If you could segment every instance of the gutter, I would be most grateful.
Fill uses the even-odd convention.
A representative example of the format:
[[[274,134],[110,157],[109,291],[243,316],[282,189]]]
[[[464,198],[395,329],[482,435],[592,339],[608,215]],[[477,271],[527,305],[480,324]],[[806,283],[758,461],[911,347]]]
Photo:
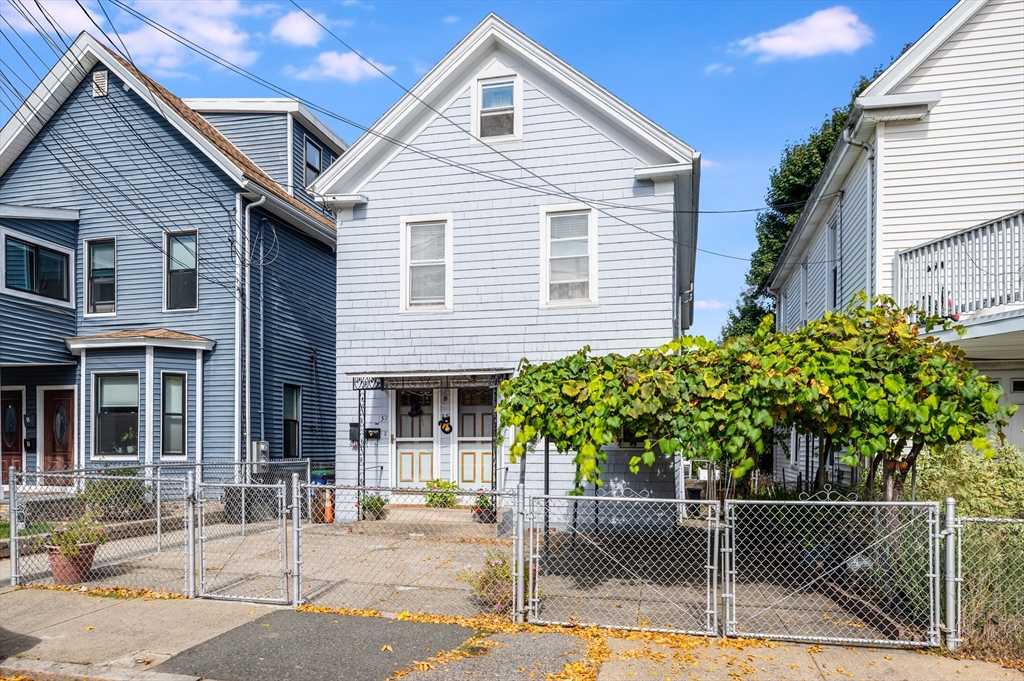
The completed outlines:
[[[260,195],[266,201],[267,209],[299,227],[310,236],[321,242],[334,248],[336,244],[336,235],[333,229],[271,193],[255,182],[247,178],[241,183],[242,187],[253,194],[253,198]],[[324,217],[329,219],[329,215]]]

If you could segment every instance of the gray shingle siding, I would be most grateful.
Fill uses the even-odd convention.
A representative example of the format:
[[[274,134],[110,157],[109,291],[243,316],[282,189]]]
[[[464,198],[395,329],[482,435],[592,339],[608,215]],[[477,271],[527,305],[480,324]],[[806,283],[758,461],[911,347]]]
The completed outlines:
[[[636,182],[633,169],[645,163],[526,81],[522,140],[497,145],[506,154],[563,189],[587,200],[610,201],[623,207],[607,207],[598,216],[599,306],[540,310],[540,206],[574,202],[570,199],[517,187],[443,164],[408,148],[399,152],[360,192],[370,198],[338,232],[338,422],[343,425],[357,420],[357,399],[347,372],[452,370],[515,368],[523,356],[535,362],[555,359],[590,345],[594,353],[629,352],[663,343],[672,337],[673,196],[654,194],[653,184]],[[440,314],[399,314],[399,221],[402,216],[453,213],[453,312]],[[449,122],[438,118],[410,143],[420,150],[550,190],[544,184],[480,144],[471,144],[468,136]],[[344,431],[339,432],[337,464],[339,479],[355,479],[356,457]],[[457,126],[470,129],[470,94],[468,89],[444,112]],[[571,488],[573,468],[567,456],[552,465],[553,492]],[[368,420],[372,425],[388,413],[385,394],[369,393],[367,403]],[[374,466],[387,465],[388,443],[382,440],[377,452],[369,445],[366,479],[373,484]],[[542,472],[528,465],[528,478],[533,489]],[[509,487],[516,483],[515,466],[508,468]],[[612,456],[616,466],[628,460],[628,454]]]
[[[202,116],[216,128],[275,181],[283,187],[288,188],[288,115],[284,113],[244,113],[202,112]]]

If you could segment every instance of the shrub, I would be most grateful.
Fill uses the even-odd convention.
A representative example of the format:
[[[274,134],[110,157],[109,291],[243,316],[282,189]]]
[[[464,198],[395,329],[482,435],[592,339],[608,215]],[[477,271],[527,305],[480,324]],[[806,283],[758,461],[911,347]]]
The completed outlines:
[[[386,508],[390,500],[376,494],[364,496],[361,503],[365,513],[378,514]]]
[[[494,499],[494,495],[480,492],[478,495],[474,503],[474,508],[484,510],[494,510],[495,506]]]
[[[76,519],[58,523],[43,540],[46,545],[57,547],[61,556],[68,558],[79,556],[80,551],[80,545],[91,543],[104,543],[107,539],[107,529],[96,522],[92,515],[88,513]]]
[[[460,488],[458,484],[452,481],[444,480],[439,478],[428,482],[426,486],[428,490],[433,490],[425,493],[425,502],[427,507],[442,508],[454,508],[457,504],[456,494],[452,491],[447,490],[459,490]]]
[[[511,555],[488,548],[484,564],[479,568],[468,565],[457,573],[457,579],[468,584],[479,599],[489,606],[494,613],[508,612],[514,605],[514,580],[515,568]]]
[[[1011,445],[1000,446],[990,459],[967,445],[956,445],[937,451],[925,450],[918,461],[917,500],[942,501],[949,496],[955,498],[958,516],[1024,518],[1024,452]]]
[[[134,519],[142,517],[146,506],[147,487],[145,481],[137,477],[138,470],[132,468],[102,470],[102,479],[89,479],[84,484],[84,497],[88,510],[95,515],[102,515],[109,518]]]

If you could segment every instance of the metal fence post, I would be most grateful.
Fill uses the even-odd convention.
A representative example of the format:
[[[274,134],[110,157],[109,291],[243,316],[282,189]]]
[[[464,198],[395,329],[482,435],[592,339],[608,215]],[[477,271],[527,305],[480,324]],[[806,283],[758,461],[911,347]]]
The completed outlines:
[[[196,560],[195,543],[196,539],[195,526],[196,500],[195,471],[189,470],[186,475],[186,502],[185,507],[186,519],[186,594],[188,598],[195,598],[195,582]]]
[[[293,605],[297,607],[302,604],[300,584],[301,566],[300,538],[301,528],[301,494],[298,473],[292,473],[292,480],[292,599]]]
[[[17,513],[17,470],[13,465],[8,469],[9,475],[9,518],[11,575],[10,580],[11,586],[17,586],[19,582],[19,552]]]
[[[162,486],[161,469],[157,466],[155,479],[156,495],[156,549],[158,553],[162,551]]]
[[[524,622],[524,614],[525,587],[526,577],[523,544],[525,537],[525,485],[521,477],[517,490],[517,509],[514,536],[515,547],[516,573],[515,622]]]
[[[958,617],[956,591],[957,582],[956,575],[956,532],[955,499],[949,496],[945,503],[945,529],[944,533],[945,545],[945,563],[944,567],[945,581],[945,639],[947,650],[955,651],[959,643],[957,621]]]

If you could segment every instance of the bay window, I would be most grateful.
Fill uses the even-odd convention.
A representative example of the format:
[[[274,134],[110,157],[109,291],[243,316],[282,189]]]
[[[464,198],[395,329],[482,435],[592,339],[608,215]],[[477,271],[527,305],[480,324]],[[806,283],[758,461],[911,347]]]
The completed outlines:
[[[95,418],[94,416],[96,452],[99,456],[137,456],[139,417],[139,375],[133,374],[113,374],[96,376]]]

